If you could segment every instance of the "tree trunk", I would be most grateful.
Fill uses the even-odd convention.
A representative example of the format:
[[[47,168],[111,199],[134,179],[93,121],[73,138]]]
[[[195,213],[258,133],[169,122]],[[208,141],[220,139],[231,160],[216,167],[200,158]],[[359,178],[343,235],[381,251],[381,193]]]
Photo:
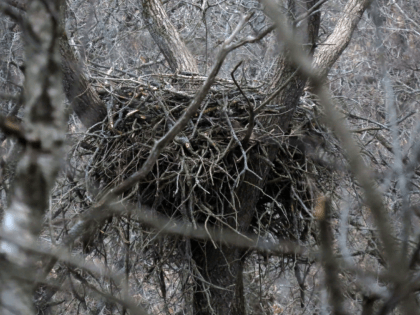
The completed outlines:
[[[139,5],[143,20],[150,34],[169,64],[169,65],[173,72],[179,72],[198,73],[198,68],[195,59],[185,45],[176,29],[170,21],[166,13],[159,0],[139,0]]]
[[[36,244],[43,225],[45,212],[48,208],[49,195],[60,167],[60,162],[62,155],[62,146],[65,140],[65,130],[66,123],[61,76],[59,47],[58,40],[58,21],[60,1],[54,0],[32,0],[28,6],[27,27],[24,32],[26,59],[25,64],[27,72],[24,85],[25,115],[24,121],[26,145],[22,157],[18,163],[10,205],[5,212],[2,224],[2,231],[11,241],[2,237],[0,245],[0,277],[1,281],[0,304],[0,314],[35,314],[33,303],[33,287],[35,278],[36,258],[33,253],[22,246],[30,248]]]
[[[194,241],[192,244],[192,252],[195,263],[201,275],[207,282],[197,280],[197,286],[194,292],[193,303],[194,315],[225,314],[236,314],[234,315],[246,314],[243,290],[243,284],[242,275],[244,252],[235,248],[222,245],[216,249],[212,242],[208,242],[202,243]]]
[[[84,75],[78,60],[76,58],[73,50],[69,44],[68,39],[64,31],[60,39],[60,49],[62,57],[63,84],[65,95],[71,104],[72,108],[83,124],[88,129],[99,122],[103,121],[107,114],[107,110],[105,105],[101,100],[95,90],[91,86],[85,75]]]
[[[340,18],[335,27],[333,32],[321,46],[317,50],[314,56],[314,65],[322,76],[326,76],[331,68],[349,44],[353,33],[365,11],[369,6],[372,1],[370,0],[349,0],[346,5]]]
[[[107,115],[107,110],[105,105],[101,100],[96,92],[91,86],[83,71],[81,62],[79,62],[75,56],[75,52],[70,45],[64,28],[67,9],[67,5],[64,3],[61,9],[60,21],[62,29],[59,44],[60,42],[60,51],[62,58],[63,86],[67,98],[71,104],[72,108],[83,124],[87,129],[104,120]]]

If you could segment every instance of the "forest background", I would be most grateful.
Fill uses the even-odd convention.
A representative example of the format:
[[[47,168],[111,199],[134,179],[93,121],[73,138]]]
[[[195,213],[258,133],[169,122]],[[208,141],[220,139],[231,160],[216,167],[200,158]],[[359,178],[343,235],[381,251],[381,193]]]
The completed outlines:
[[[165,0],[60,0],[5,0],[0,3],[1,153],[0,314],[394,314],[419,314],[419,208],[418,161],[420,156],[418,108],[420,49],[420,5],[416,1],[354,0],[235,0]]]

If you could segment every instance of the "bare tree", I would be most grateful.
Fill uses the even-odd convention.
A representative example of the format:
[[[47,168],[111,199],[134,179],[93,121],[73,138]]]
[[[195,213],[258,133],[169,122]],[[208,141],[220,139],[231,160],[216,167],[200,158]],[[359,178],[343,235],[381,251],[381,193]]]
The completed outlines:
[[[84,134],[75,132],[77,122],[71,122],[65,170],[58,178],[53,192],[49,196],[53,175],[46,186],[36,185],[39,203],[32,203],[24,209],[51,208],[42,229],[41,214],[30,222],[38,225],[26,242],[7,233],[16,207],[34,197],[28,183],[28,168],[17,168],[13,189],[7,190],[14,177],[3,178],[2,205],[10,197],[0,238],[24,259],[13,258],[10,251],[5,254],[2,290],[8,294],[12,284],[25,302],[25,312],[33,312],[31,293],[33,287],[16,274],[37,283],[36,304],[37,311],[67,313],[72,308],[80,313],[167,314],[294,314],[309,313],[415,314],[417,299],[418,234],[414,226],[418,220],[418,130],[416,112],[419,83],[416,50],[419,42],[416,4],[376,1],[244,1],[227,2],[213,1],[73,1],[67,7],[67,35],[55,40],[61,50],[64,91],[84,126],[98,125]],[[5,55],[1,100],[5,113],[18,112],[19,88],[8,82],[10,65],[25,72],[25,100],[40,91],[12,48],[20,41],[9,36],[19,28],[1,25],[5,40],[0,42]],[[46,150],[31,140],[31,121],[40,117],[39,125],[50,126],[40,115],[30,116],[32,103],[24,101],[26,115],[21,125],[0,115],[0,127],[5,133],[2,155],[17,139],[24,149],[21,167],[32,152],[49,157],[56,156],[56,148]],[[6,1],[0,8],[30,37],[31,11],[18,1]],[[2,305],[8,308],[18,297],[2,295]],[[199,70],[210,66],[209,76],[201,76]],[[32,276],[36,266],[41,266],[41,277]],[[8,159],[3,157],[2,168],[7,175]],[[51,164],[50,173],[57,173],[57,164]],[[25,266],[11,265],[12,258]],[[46,140],[54,131],[39,137]]]

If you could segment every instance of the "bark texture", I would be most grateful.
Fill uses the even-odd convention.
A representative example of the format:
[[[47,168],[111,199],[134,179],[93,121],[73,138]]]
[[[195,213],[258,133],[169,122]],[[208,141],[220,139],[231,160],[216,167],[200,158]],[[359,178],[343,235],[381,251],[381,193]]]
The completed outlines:
[[[105,105],[101,100],[96,92],[91,86],[83,72],[82,65],[77,59],[73,50],[69,43],[64,26],[66,17],[67,9],[66,3],[63,3],[60,13],[60,22],[62,26],[62,31],[59,42],[62,59],[61,63],[63,75],[63,86],[65,94],[71,105],[73,110],[86,128],[89,128],[103,120],[107,114],[107,110]]]
[[[61,2],[56,0],[33,0],[28,4],[27,19],[28,27],[24,31],[24,37],[26,52],[26,78],[24,86],[25,100],[25,116],[24,123],[25,129],[26,147],[21,159],[18,163],[10,206],[5,212],[2,224],[2,232],[14,242],[1,241],[0,246],[0,273],[1,291],[0,313],[5,315],[12,314],[34,314],[33,299],[33,286],[36,268],[33,255],[16,244],[35,244],[42,228],[45,212],[48,208],[49,194],[59,169],[62,146],[65,139],[66,120],[65,116],[59,48],[59,23],[57,19]]]
[[[198,68],[195,59],[185,45],[176,29],[170,21],[170,20],[159,0],[139,0],[139,5],[143,20],[150,34],[169,64],[169,65],[173,72],[181,72],[198,73]]]
[[[341,16],[336,25],[333,32],[322,45],[320,45],[315,54],[314,59],[314,65],[321,76],[325,77],[331,68],[351,41],[352,35],[365,11],[373,0],[349,0],[346,5]]]
[[[65,94],[71,104],[72,108],[83,124],[86,128],[90,128],[97,123],[103,121],[107,114],[107,110],[105,105],[99,97],[95,90],[91,86],[88,80],[84,74],[71,46],[64,31],[60,39],[60,50],[62,57],[63,85]]]

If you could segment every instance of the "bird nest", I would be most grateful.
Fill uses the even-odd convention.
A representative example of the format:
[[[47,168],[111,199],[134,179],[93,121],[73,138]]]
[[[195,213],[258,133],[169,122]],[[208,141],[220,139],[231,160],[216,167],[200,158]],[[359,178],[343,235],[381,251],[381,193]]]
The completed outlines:
[[[314,182],[320,179],[319,165],[314,164],[304,151],[308,151],[308,143],[312,150],[318,146],[310,141],[303,141],[302,134],[308,139],[308,134],[319,132],[314,112],[302,107],[297,110],[294,117],[293,141],[285,141],[281,135],[272,135],[256,118],[252,134],[243,146],[239,145],[249,133],[250,114],[248,110],[249,103],[258,104],[265,98],[257,87],[242,87],[242,92],[248,96],[248,102],[232,81],[218,79],[208,94],[200,109],[176,138],[164,148],[150,173],[133,188],[120,198],[139,204],[147,205],[152,209],[173,218],[177,218],[194,226],[200,223],[219,225],[227,225],[228,209],[233,213],[238,210],[233,202],[235,191],[244,176],[244,152],[248,160],[258,155],[263,159],[268,145],[266,139],[269,134],[271,145],[274,140],[280,146],[274,162],[269,162],[271,168],[256,207],[255,217],[252,222],[255,231],[287,239],[301,240],[305,238],[308,224],[312,217],[312,201],[314,197]],[[115,187],[141,168],[148,156],[156,140],[160,139],[174,124],[189,105],[202,79],[195,77],[166,75],[148,83],[132,80],[105,82],[98,85],[101,96],[110,107],[108,118],[94,131],[89,131],[78,137],[70,157],[70,164],[77,173],[85,175],[88,199],[93,203],[98,198],[95,193]],[[267,105],[259,115],[272,115],[278,113],[279,105]]]

